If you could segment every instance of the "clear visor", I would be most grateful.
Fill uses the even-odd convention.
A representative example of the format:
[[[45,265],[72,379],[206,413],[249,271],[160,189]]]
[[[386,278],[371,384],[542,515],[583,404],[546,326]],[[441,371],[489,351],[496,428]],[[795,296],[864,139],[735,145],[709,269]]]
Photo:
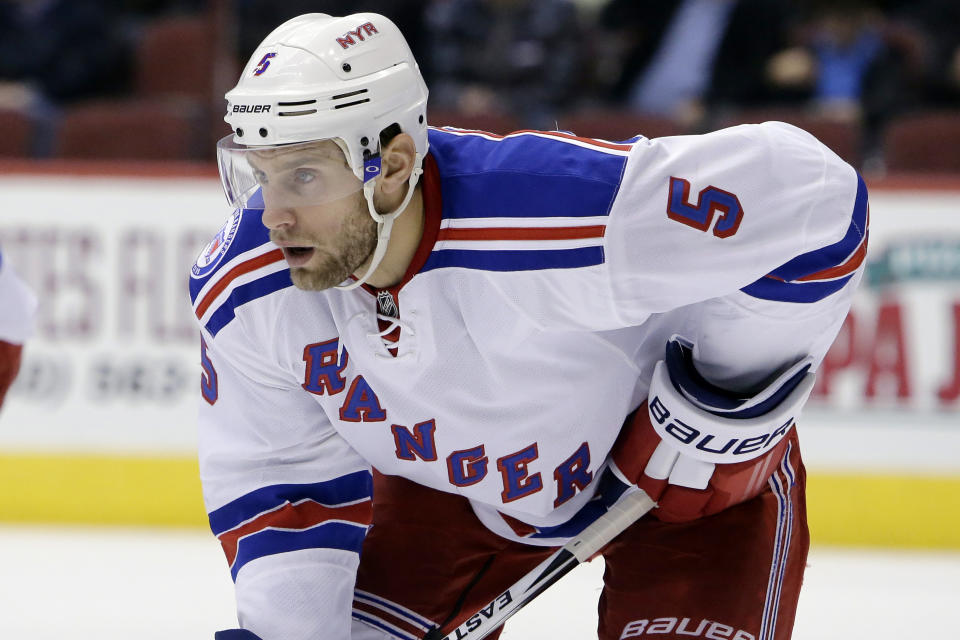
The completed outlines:
[[[331,139],[292,144],[258,147],[249,147],[234,143],[232,133],[217,142],[218,165],[224,191],[231,206],[237,208],[258,209],[314,206],[343,198],[362,190],[363,183],[353,172],[341,147]]]

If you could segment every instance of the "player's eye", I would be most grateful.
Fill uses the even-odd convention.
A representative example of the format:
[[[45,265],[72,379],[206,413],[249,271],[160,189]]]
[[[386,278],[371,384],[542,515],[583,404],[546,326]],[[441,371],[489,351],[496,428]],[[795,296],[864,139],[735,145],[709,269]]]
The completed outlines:
[[[308,184],[314,180],[316,176],[315,172],[305,169],[297,169],[294,173],[294,180],[296,184],[300,185],[304,185]]]
[[[258,184],[264,185],[268,182],[266,173],[260,170],[254,170],[253,175]]]

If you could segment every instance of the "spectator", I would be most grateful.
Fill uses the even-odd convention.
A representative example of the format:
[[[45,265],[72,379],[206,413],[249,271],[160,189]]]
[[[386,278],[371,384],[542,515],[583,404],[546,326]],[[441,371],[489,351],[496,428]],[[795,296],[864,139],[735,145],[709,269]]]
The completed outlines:
[[[785,47],[793,14],[788,0],[706,0],[660,1],[639,3],[628,0],[611,0],[601,12],[600,25],[621,43],[623,62],[611,85],[613,98],[638,111],[671,117],[688,126],[698,124],[709,104],[763,104],[776,97],[766,79],[763,67],[770,56]]]
[[[781,53],[769,63],[770,80],[776,85],[796,89],[817,116],[862,127],[863,166],[871,170],[879,166],[884,127],[890,119],[921,101],[923,66],[923,34],[901,22],[893,21],[881,11],[878,3],[867,0],[822,0],[812,7],[804,26],[799,31],[798,46]]]
[[[34,155],[48,154],[60,107],[71,102],[100,95],[118,93],[128,88],[130,57],[120,30],[116,26],[102,0],[75,2],[68,0],[0,0],[0,108],[21,111],[30,115],[35,121]]]
[[[116,93],[126,88],[129,54],[111,16],[102,0],[87,0],[80,2],[65,0],[2,0],[0,4],[0,80],[4,85],[4,94],[29,93],[40,99],[60,104],[107,93]]]
[[[134,18],[143,19],[175,13],[196,13],[202,11],[207,4],[207,0],[108,0],[113,6],[112,8]]]
[[[430,34],[428,54],[431,64],[425,74],[431,87],[431,107],[453,109],[467,113],[496,112],[514,115],[527,127],[554,128],[556,114],[568,106],[575,96],[580,83],[583,59],[580,27],[576,6],[569,0],[435,0],[428,6],[426,18]]]
[[[851,2],[825,3],[814,9],[802,31],[799,46],[782,52],[771,60],[769,67],[770,78],[774,84],[785,87],[792,87],[806,91],[806,97],[819,112],[836,119],[853,120],[859,118],[865,93],[870,89],[868,79],[874,66],[884,58],[887,46],[881,16],[855,0]]]
[[[904,29],[922,34],[923,48],[923,68],[922,96],[925,103],[935,107],[960,107],[960,4],[955,0],[912,0],[892,8],[891,17]]]

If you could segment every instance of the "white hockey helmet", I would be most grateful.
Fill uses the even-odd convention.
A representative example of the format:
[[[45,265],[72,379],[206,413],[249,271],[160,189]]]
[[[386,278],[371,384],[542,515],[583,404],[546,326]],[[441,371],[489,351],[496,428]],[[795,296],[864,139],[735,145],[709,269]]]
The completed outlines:
[[[257,173],[247,161],[251,153],[270,153],[274,148],[279,153],[296,150],[295,145],[332,140],[344,152],[351,172],[328,182],[329,186],[308,195],[316,205],[363,189],[371,216],[379,224],[378,243],[370,269],[351,289],[372,274],[384,254],[393,219],[403,211],[412,196],[428,148],[426,110],[428,91],[407,42],[393,22],[380,14],[360,13],[340,18],[316,13],[302,15],[286,22],[270,33],[252,55],[236,86],[226,94],[227,113],[224,119],[234,131],[217,144],[220,174],[227,197],[233,207],[263,208]],[[404,202],[393,212],[377,213],[373,203],[374,182],[380,171],[380,132],[394,124],[414,139],[417,155]]]

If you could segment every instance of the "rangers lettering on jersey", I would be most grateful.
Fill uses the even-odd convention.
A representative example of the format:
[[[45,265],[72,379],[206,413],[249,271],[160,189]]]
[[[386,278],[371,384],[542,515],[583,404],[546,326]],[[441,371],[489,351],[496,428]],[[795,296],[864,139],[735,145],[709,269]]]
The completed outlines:
[[[344,393],[344,398],[339,410],[340,419],[346,422],[365,423],[387,421],[388,409],[383,407],[375,391],[362,375],[355,375],[349,383],[342,374],[349,360],[348,350],[339,348],[339,338],[307,345],[303,348],[303,358],[306,364],[302,388],[314,394],[334,396]],[[496,458],[496,468],[500,472],[502,481],[501,502],[509,503],[540,491],[544,488],[542,476],[539,471],[531,471],[530,466],[539,459],[538,444],[535,442],[519,450]],[[431,418],[417,423],[412,429],[400,424],[390,424],[397,459],[412,462],[434,463],[438,460],[436,440],[439,429],[436,420]],[[583,442],[571,456],[552,471],[556,489],[555,506],[560,506],[589,485],[593,477],[590,467],[590,452],[588,443]],[[484,454],[486,446],[482,443],[472,448],[452,452],[445,459],[450,484],[456,487],[466,487],[483,481],[487,476],[487,458]]]

